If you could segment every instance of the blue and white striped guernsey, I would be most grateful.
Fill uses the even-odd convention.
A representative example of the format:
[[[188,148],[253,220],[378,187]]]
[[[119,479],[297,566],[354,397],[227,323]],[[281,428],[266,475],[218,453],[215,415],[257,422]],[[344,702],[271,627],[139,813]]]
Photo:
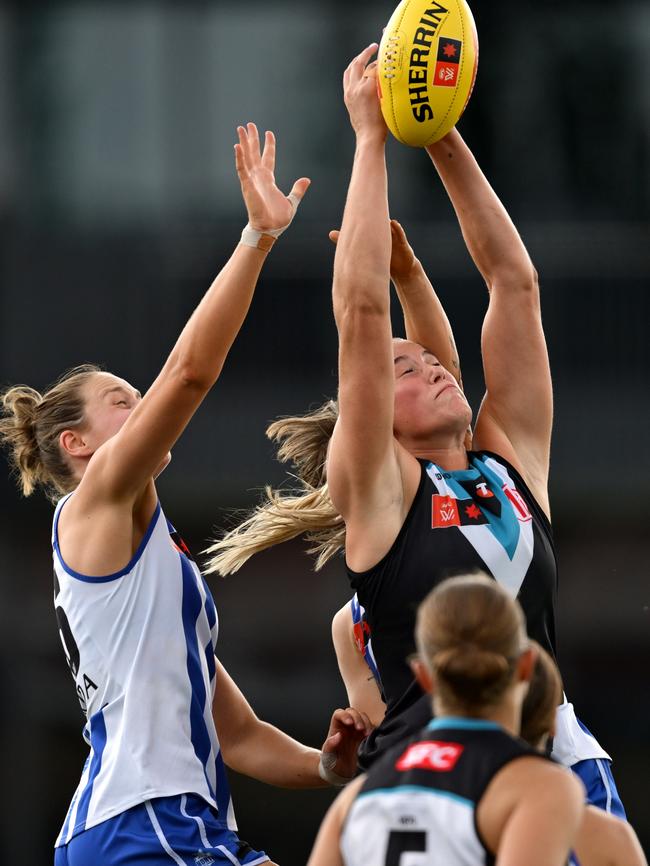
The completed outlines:
[[[124,569],[108,576],[94,577],[77,573],[65,564],[58,546],[57,524],[68,495],[56,507],[53,529],[54,601],[61,638],[79,699],[87,721],[82,733],[91,750],[56,845],[65,845],[75,835],[152,798],[194,793],[218,809],[223,828],[236,829],[230,795],[212,714],[212,703],[216,680],[214,655],[218,629],[217,613],[210,591],[183,543],[173,538],[174,531],[158,505],[139,548]]]

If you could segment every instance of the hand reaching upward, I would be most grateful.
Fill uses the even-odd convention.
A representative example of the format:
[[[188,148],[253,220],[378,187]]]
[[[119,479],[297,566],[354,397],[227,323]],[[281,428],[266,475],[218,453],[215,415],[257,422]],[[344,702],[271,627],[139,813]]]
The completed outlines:
[[[372,43],[351,61],[345,72],[343,79],[344,101],[348,111],[352,127],[358,137],[367,135],[375,136],[382,141],[386,140],[388,129],[382,115],[377,87],[376,62],[368,63],[379,47],[376,43]]]
[[[285,229],[291,222],[298,206],[310,184],[309,178],[301,178],[295,182],[288,196],[281,192],[276,185],[274,176],[276,145],[274,134],[268,130],[265,134],[264,149],[261,149],[258,131],[255,124],[249,122],[246,127],[241,126],[237,128],[239,141],[235,146],[235,156],[237,172],[240,180],[243,198],[247,208],[250,227],[260,232],[267,233]]]
[[[392,246],[390,265],[390,274],[392,279],[396,281],[402,280],[408,278],[413,271],[414,266],[418,263],[413,250],[409,243],[403,228],[397,220],[391,219],[390,222]],[[329,232],[329,238],[336,246],[340,234],[340,230],[333,230]]]

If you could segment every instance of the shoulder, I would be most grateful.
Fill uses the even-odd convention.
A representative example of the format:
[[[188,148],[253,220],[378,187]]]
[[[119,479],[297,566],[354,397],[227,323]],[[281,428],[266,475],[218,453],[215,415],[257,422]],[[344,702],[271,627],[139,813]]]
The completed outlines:
[[[599,854],[601,858],[604,853],[612,858],[617,857],[616,861],[634,866],[648,866],[646,861],[637,836],[630,824],[593,806],[586,806],[575,846],[576,853],[581,863],[595,862]]]
[[[351,601],[349,601],[340,608],[333,616],[331,626],[333,643],[337,652],[348,649],[353,645],[352,627],[353,623]]]
[[[333,615],[331,624],[332,632],[334,639],[340,638],[349,633],[349,629],[352,622],[352,600],[347,602]]]
[[[524,802],[541,804],[546,803],[583,804],[585,795],[584,787],[577,777],[568,770],[542,755],[525,754],[513,759],[496,774],[485,795],[505,795],[513,807]]]
[[[499,850],[506,833],[535,837],[553,827],[565,827],[577,829],[584,806],[585,791],[581,783],[571,772],[543,756],[523,753],[521,757],[512,759],[495,774],[477,805],[476,824],[479,835],[486,849],[493,853]]]
[[[424,465],[398,443],[393,441],[394,474],[390,480],[378,464],[373,471],[373,492],[349,492],[346,509],[340,508],[346,524],[346,563],[353,572],[363,573],[375,568],[390,551],[406,523],[425,476]]]

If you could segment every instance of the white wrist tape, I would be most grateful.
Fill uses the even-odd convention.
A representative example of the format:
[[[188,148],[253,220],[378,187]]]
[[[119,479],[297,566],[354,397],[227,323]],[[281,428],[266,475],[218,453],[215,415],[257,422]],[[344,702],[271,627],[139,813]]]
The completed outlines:
[[[261,231],[252,227],[249,222],[243,230],[241,236],[240,243],[265,251],[270,250],[278,237],[289,227],[294,217],[301,199],[294,193],[289,193],[288,199],[292,207],[292,215],[290,221],[283,227],[266,231]]]
[[[342,787],[348,784],[353,779],[340,776],[333,769],[337,762],[337,755],[333,752],[329,752],[325,753],[321,752],[318,769],[319,776],[324,781],[333,786]]]

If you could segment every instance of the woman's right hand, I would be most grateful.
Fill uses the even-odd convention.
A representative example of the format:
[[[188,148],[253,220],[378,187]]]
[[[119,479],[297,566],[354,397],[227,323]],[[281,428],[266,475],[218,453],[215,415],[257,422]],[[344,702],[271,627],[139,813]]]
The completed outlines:
[[[291,222],[299,204],[311,182],[308,178],[301,178],[295,182],[289,195],[285,196],[276,185],[274,176],[276,145],[274,133],[266,131],[263,151],[261,150],[258,130],[255,124],[249,122],[246,127],[240,126],[237,129],[239,141],[235,146],[236,166],[244,200],[248,213],[249,225],[254,229],[263,233],[287,228]]]
[[[378,48],[377,43],[372,43],[353,60],[345,71],[343,79],[344,99],[349,115],[351,124],[358,138],[366,134],[378,136],[383,142],[386,138],[388,130],[381,111],[376,79],[375,63],[369,64],[370,59],[376,52]]]

